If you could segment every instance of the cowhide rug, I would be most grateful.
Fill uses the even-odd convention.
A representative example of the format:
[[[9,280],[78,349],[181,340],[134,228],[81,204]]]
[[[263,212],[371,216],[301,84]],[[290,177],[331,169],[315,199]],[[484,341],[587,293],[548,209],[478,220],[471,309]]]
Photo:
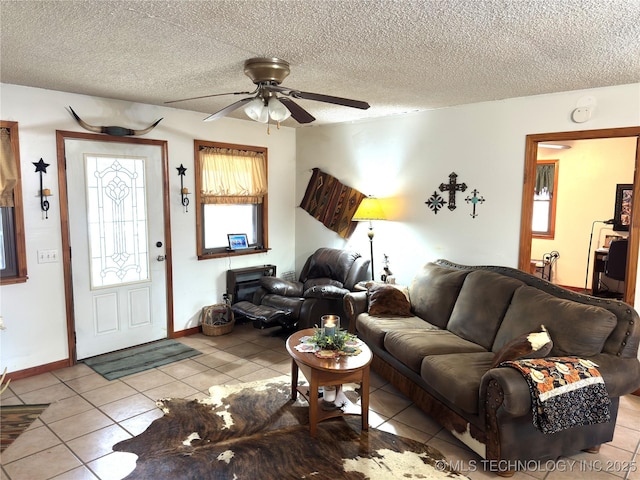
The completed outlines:
[[[445,459],[438,451],[422,443],[371,428],[366,432],[361,432],[360,417],[333,418],[319,423],[316,438],[309,436],[308,419],[308,404],[303,400],[291,401],[290,380],[287,376],[271,380],[210,388],[210,397],[204,400],[163,399],[156,402],[165,415],[154,421],[141,435],[115,444],[112,450],[135,453],[138,457],[135,469],[125,480],[195,480],[218,479],[222,480],[289,479],[426,479],[467,478],[445,469]],[[351,398],[356,393],[352,390],[345,394]]]

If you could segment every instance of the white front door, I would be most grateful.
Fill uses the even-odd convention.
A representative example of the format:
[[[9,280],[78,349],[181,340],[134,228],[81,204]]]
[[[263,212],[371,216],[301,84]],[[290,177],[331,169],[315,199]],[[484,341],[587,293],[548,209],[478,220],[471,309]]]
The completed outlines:
[[[152,145],[95,141],[66,138],[65,143],[72,281],[77,360],[133,346],[167,337],[167,314],[163,195],[163,167],[161,146]]]

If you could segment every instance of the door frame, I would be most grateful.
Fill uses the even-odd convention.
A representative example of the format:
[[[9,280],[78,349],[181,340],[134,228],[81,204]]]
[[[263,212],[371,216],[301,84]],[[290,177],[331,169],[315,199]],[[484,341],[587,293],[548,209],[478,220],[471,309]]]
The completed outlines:
[[[69,139],[119,143],[140,144],[160,147],[161,151],[164,225],[165,264],[166,284],[167,338],[173,338],[174,334],[172,263],[170,216],[169,185],[168,142],[164,140],[156,140],[134,137],[125,137],[56,130],[56,142],[58,169],[58,181],[62,243],[62,258],[64,274],[64,282],[69,360],[69,365],[77,364],[75,325],[75,316],[73,298],[71,258],[70,232],[67,185],[65,140]]]
[[[536,173],[538,143],[557,141],[599,139],[629,137],[636,137],[635,165],[633,186],[633,198],[640,198],[640,147],[640,127],[625,127],[619,128],[579,131],[533,134],[526,136],[521,220],[518,268],[528,272],[530,268],[532,231],[533,201]],[[624,302],[634,305],[636,287],[640,232],[640,209],[637,202],[632,203],[631,221],[629,232],[629,247],[627,259]]]

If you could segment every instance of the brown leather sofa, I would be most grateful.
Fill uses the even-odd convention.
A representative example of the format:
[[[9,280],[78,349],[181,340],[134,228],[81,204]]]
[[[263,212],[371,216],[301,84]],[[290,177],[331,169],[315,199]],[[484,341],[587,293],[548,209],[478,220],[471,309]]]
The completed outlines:
[[[343,299],[346,294],[353,290],[356,284],[369,278],[369,260],[362,257],[356,252],[330,248],[319,248],[307,260],[300,274],[298,281],[289,281],[275,277],[264,277],[260,279],[261,286],[254,294],[252,302],[258,308],[246,308],[241,312],[243,306],[234,305],[234,311],[254,318],[254,326],[264,328],[280,325],[290,328],[295,327],[299,329],[310,328],[321,324],[320,317],[327,314],[338,314],[342,320],[341,328],[348,328]]]
[[[408,289],[412,316],[373,316],[368,313],[368,292],[349,293],[345,298],[345,308],[358,335],[374,352],[373,368],[459,439],[481,456],[485,468],[507,476],[522,468],[523,462],[548,460],[585,451],[597,451],[600,445],[612,441],[620,396],[633,392],[640,386],[640,363],[637,358],[640,335],[638,313],[629,305],[619,301],[597,298],[573,292],[516,269],[494,266],[463,266],[442,260],[427,264],[418,272]],[[516,368],[491,367],[496,353],[510,341],[535,328],[545,325],[554,344],[547,357],[576,356],[598,364],[610,401],[610,422],[577,426],[551,434],[543,433],[533,425],[531,392],[523,375]]]

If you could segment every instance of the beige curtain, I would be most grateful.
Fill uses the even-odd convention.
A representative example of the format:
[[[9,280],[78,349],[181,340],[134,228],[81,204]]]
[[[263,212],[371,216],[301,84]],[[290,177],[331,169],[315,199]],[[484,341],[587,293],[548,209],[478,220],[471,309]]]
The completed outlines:
[[[6,128],[0,128],[0,207],[14,207],[14,202],[13,191],[17,181],[17,168],[11,144],[9,132]]]
[[[202,168],[202,202],[209,204],[237,204],[262,203],[263,198],[267,193],[267,180],[264,154],[258,152],[212,147],[204,147],[199,151]]]

